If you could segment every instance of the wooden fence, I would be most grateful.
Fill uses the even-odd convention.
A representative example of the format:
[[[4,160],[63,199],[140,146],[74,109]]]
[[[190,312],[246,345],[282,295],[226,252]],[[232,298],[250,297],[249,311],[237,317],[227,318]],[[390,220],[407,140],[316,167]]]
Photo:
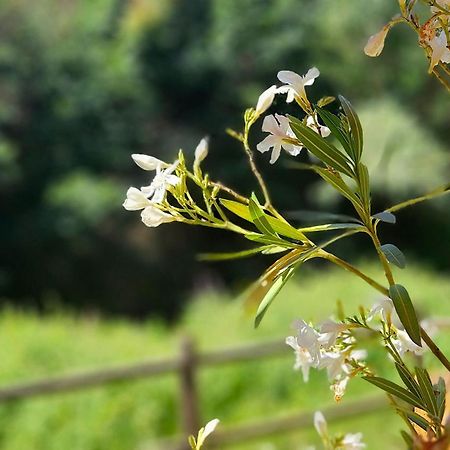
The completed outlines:
[[[160,376],[170,373],[178,373],[181,399],[182,435],[176,438],[162,441],[150,445],[149,448],[185,450],[187,446],[187,435],[196,433],[201,425],[196,379],[197,370],[203,366],[213,366],[292,354],[282,341],[272,341],[205,353],[197,353],[193,340],[184,337],[181,344],[180,355],[174,358],[146,362],[120,367],[112,367],[89,372],[66,375],[28,382],[0,388],[0,402],[9,402],[22,400],[32,397],[66,392],[98,386],[120,381]],[[224,446],[268,435],[311,427],[313,411],[310,412],[257,422],[216,433],[211,441],[212,446]],[[333,406],[323,411],[329,420],[344,419],[354,415],[369,413],[388,406],[383,395],[363,400],[348,402],[341,406]]]

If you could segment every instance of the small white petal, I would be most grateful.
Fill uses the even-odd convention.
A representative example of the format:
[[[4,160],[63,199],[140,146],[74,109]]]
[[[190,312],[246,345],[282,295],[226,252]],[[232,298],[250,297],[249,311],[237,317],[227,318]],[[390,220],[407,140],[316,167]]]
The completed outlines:
[[[142,211],[141,216],[142,222],[149,227],[156,227],[162,224],[162,223],[166,223],[174,221],[176,219],[171,215],[163,212],[153,206],[148,206]]]
[[[259,96],[255,111],[258,116],[259,116],[265,112],[272,104],[276,93],[277,93],[277,89],[276,85],[272,85],[267,89]]]
[[[306,86],[312,85],[314,82],[315,78],[316,78],[320,75],[320,71],[315,67],[314,67],[310,69],[309,69],[307,73],[303,78],[303,84]]]
[[[203,160],[207,157],[208,153],[208,138],[204,137],[199,143],[196,148],[195,151],[194,166],[198,167]]]
[[[256,147],[258,151],[262,153],[266,152],[270,150],[270,148],[274,147],[278,141],[277,137],[273,135],[269,135],[260,142],[261,143],[258,143]]]
[[[278,123],[273,115],[266,115],[263,121],[262,127],[262,131],[274,134],[277,134],[279,128],[279,124]]]
[[[320,437],[325,438],[328,436],[328,429],[326,420],[322,412],[318,411],[314,413],[314,426],[318,433]]]
[[[147,155],[143,154],[132,154],[132,158],[137,165],[141,168],[148,171],[152,171],[158,168],[164,168],[169,166],[168,164],[152,156]]]
[[[133,211],[134,210],[139,210],[144,208],[149,205],[150,205],[150,201],[149,201],[144,193],[138,189],[134,187],[130,187],[127,192],[127,197],[122,206],[127,210]]]
[[[274,164],[278,159],[280,155],[281,151],[281,143],[276,143],[273,148],[270,160],[270,164]]]

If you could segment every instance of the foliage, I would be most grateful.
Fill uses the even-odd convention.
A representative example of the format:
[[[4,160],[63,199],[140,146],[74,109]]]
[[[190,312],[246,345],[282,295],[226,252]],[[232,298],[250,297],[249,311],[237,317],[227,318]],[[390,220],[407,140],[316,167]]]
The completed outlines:
[[[294,311],[315,322],[325,319],[326,312],[333,310],[338,299],[345,300],[345,311],[351,311],[360,303],[369,306],[375,296],[364,283],[349,283],[348,276],[336,268],[323,271],[312,272],[307,269],[281,292],[279,300],[256,335],[242,316],[241,301],[231,301],[228,295],[204,292],[195,298],[175,329],[152,320],[137,324],[122,320],[102,319],[89,315],[81,316],[57,310],[44,317],[13,309],[4,309],[0,315],[0,340],[5,343],[0,349],[2,363],[1,382],[3,386],[32,379],[110,366],[176,356],[181,336],[188,333],[195,337],[200,351],[214,350],[277,338],[286,334]],[[148,445],[154,438],[170,435],[179,430],[177,378],[170,376],[166,378],[134,381],[55,396],[36,398],[9,405],[0,404],[0,446],[13,450],[27,448],[50,450],[66,447],[83,450],[137,448]],[[276,358],[201,370],[198,380],[201,400],[201,409],[205,421],[219,411],[224,427],[321,408],[334,402],[324,387],[325,379],[321,374],[312,378],[309,385],[303,384],[300,374],[292,371],[289,348],[285,357]],[[416,293],[421,316],[441,316],[446,313],[446,294],[450,288],[448,277],[410,263],[409,271],[402,273],[402,282]],[[380,425],[385,431],[384,449],[397,449],[400,444],[396,433],[398,421],[372,414],[331,425],[332,430],[361,430],[370,448],[377,448]],[[309,430],[271,439],[276,449],[292,448],[295,442],[318,443],[318,438]],[[370,362],[379,367],[381,376],[388,377],[395,375],[380,349],[370,347]],[[351,399],[372,394],[372,388],[357,380],[346,395]],[[443,329],[437,339],[444,350],[450,350],[449,334]],[[259,450],[264,443],[255,442],[237,446],[246,450]],[[375,264],[362,263],[365,272],[374,275],[377,271]],[[9,351],[14,343],[15,352]]]

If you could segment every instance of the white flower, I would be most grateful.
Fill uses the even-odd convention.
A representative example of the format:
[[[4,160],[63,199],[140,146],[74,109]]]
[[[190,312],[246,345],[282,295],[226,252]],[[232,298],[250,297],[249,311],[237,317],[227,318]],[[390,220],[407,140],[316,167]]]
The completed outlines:
[[[391,27],[391,23],[388,23],[377,33],[371,36],[370,37],[365,47],[364,46],[364,51],[366,55],[372,57],[376,57],[380,55],[384,47],[385,39]]]
[[[293,323],[293,327],[297,332],[296,340],[300,347],[307,349],[311,355],[314,361],[318,364],[320,359],[320,351],[321,345],[319,339],[320,335],[315,329],[310,326],[303,320],[299,319]]]
[[[432,39],[428,43],[432,50],[432,53],[429,70],[431,71],[440,61],[444,63],[450,63],[450,51],[447,46],[447,40],[445,32],[441,31],[439,35],[437,35]]]
[[[273,148],[270,160],[270,164],[274,164],[280,156],[281,148],[284,148],[287,152],[293,156],[295,156],[299,154],[302,148],[301,146],[297,146],[285,140],[291,140],[296,138],[290,127],[288,118],[282,115],[275,114],[275,117],[271,115],[266,116],[263,121],[262,130],[266,132],[271,133],[266,138],[257,145],[257,150],[263,153],[268,151]]]
[[[330,129],[327,127],[318,123],[317,115],[313,115],[315,116],[308,116],[307,118],[306,125],[310,128],[312,129],[321,136],[324,137],[328,137],[331,133]]]
[[[127,210],[131,211],[140,210],[147,207],[151,205],[151,203],[143,192],[138,189],[134,187],[130,187],[127,192],[127,197],[122,206]]]
[[[346,376],[339,379],[334,382],[330,387],[330,388],[334,393],[334,398],[337,403],[341,400],[345,393],[346,388],[350,378]]]
[[[425,349],[424,347],[421,347],[414,343],[406,332],[402,330],[396,330],[397,339],[393,339],[392,342],[395,347],[400,355],[401,357],[408,351],[417,355],[420,355],[424,353]]]
[[[362,433],[358,433],[354,434],[346,434],[342,440],[339,448],[343,450],[356,450],[365,448],[366,446],[367,445],[362,442],[361,443],[362,437]]]
[[[392,322],[392,315],[394,310],[394,306],[392,300],[387,297],[383,297],[377,302],[373,305],[368,315],[367,320],[369,321],[373,319],[377,314],[381,314],[382,319],[388,324]]]
[[[287,93],[286,102],[290,103],[297,97],[305,100],[307,99],[306,94],[305,87],[313,84],[315,79],[320,75],[319,70],[315,67],[313,67],[303,76],[291,71],[282,71],[278,72],[278,78],[281,82],[285,83],[285,86],[281,86],[277,91],[280,93]]]
[[[322,412],[318,411],[314,413],[314,426],[317,432],[322,439],[327,439],[328,437],[328,428],[326,420]]]
[[[304,382],[308,382],[309,378],[309,372],[310,368],[315,366],[313,359],[310,354],[308,350],[304,348],[299,345],[295,336],[288,336],[285,341],[287,345],[294,349],[296,360],[295,359],[294,370],[302,370],[302,373]]]
[[[204,137],[199,143],[195,149],[194,168],[198,168],[203,160],[207,157],[208,153],[208,138]]]
[[[205,427],[200,429],[198,433],[197,441],[195,443],[195,439],[193,439],[194,441],[195,447],[192,447],[196,450],[199,450],[202,446],[205,440],[215,429],[219,423],[219,419],[213,419],[206,424]]]
[[[321,357],[319,367],[321,369],[326,367],[329,381],[332,381],[338,378],[342,373],[345,368],[346,353],[335,351],[325,352]]]
[[[174,186],[180,182],[180,178],[172,173],[176,168],[178,164],[178,161],[176,161],[171,165],[162,171],[161,167],[156,167],[156,174],[153,180],[149,186],[142,187],[141,190],[151,201],[151,202],[156,204],[160,203],[164,200],[167,189],[171,186]]]
[[[255,109],[255,113],[258,117],[264,113],[272,104],[276,93],[277,93],[277,87],[276,85],[272,85],[267,89],[259,96],[257,104]]]
[[[176,220],[172,215],[164,212],[152,205],[151,205],[144,208],[141,214],[142,221],[146,226],[151,227],[156,227],[164,223],[168,223]]]
[[[348,325],[342,323],[338,323],[333,321],[329,319],[325,321],[321,324],[319,341],[324,347],[328,348],[333,346],[339,334],[344,331],[348,329]]]
[[[152,156],[147,155],[143,154],[131,154],[132,158],[137,165],[144,170],[151,171],[155,170],[159,168],[165,168],[170,166],[166,163]]]

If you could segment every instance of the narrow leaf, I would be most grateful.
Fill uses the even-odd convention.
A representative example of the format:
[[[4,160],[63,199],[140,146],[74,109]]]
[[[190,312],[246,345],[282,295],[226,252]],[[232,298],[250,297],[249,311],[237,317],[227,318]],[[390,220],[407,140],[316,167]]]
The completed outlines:
[[[305,125],[299,120],[291,116],[289,116],[291,123],[291,128],[296,136],[305,147],[325,164],[351,177],[354,176],[348,164],[347,159],[338,149],[323,138],[313,130]]]
[[[385,244],[381,246],[382,253],[383,252],[384,253],[389,262],[393,264],[402,269],[406,267],[406,259],[404,255],[395,245],[391,244]]]
[[[370,204],[370,186],[369,173],[367,167],[362,163],[358,161],[357,168],[359,183],[359,188],[362,201],[365,206],[366,210],[369,210]]]
[[[234,252],[214,253],[206,253],[198,255],[198,259],[202,261],[217,261],[235,259],[243,258],[254,255],[261,252],[265,252],[266,250],[270,249],[271,245],[265,245],[251,249]],[[285,248],[282,250],[286,250]]]
[[[287,237],[300,241],[307,241],[306,236],[290,224],[279,219],[266,214],[265,216],[270,225],[275,232]],[[242,203],[231,200],[221,199],[220,201],[223,206],[238,216],[247,221],[252,222],[250,211],[248,206]]]
[[[317,108],[319,115],[324,123],[330,130],[333,136],[336,137],[341,144],[346,153],[353,159],[354,159],[353,149],[350,143],[350,138],[343,129],[341,125],[341,121],[339,117],[328,111],[321,108]]]
[[[411,374],[408,369],[407,369],[401,365],[396,362],[395,365],[396,369],[405,385],[408,389],[408,390],[419,398],[421,398],[421,395],[419,386],[417,382]]]
[[[264,234],[256,233],[248,233],[243,236],[249,240],[255,242],[264,243],[262,244],[281,246],[287,248],[295,248],[299,246],[283,239],[277,236],[273,236]]]
[[[255,195],[253,194],[249,202],[249,210],[251,217],[252,221],[261,233],[274,237],[277,237],[277,235],[268,221],[265,214],[258,201]]]
[[[343,96],[339,96],[339,99],[350,126],[355,155],[355,162],[359,161],[361,157],[363,149],[363,133],[361,124],[359,119],[355,111],[349,101]]]
[[[380,377],[371,376],[367,377],[362,377],[367,381],[381,389],[414,406],[421,408],[423,407],[419,398],[407,390],[393,382],[389,380]]]
[[[446,387],[444,379],[440,377],[437,384],[435,385],[434,386],[434,391],[437,393],[436,397],[439,413],[439,417],[441,421],[445,412],[446,400]]]
[[[257,328],[261,322],[269,307],[280,291],[289,279],[290,279],[294,272],[294,267],[291,267],[284,273],[274,280],[261,302],[256,313],[254,324],[255,328]]]
[[[416,376],[419,386],[420,386],[421,396],[429,411],[434,416],[438,417],[439,413],[439,410],[436,398],[434,392],[432,383],[428,373],[425,369],[416,367]]]
[[[395,215],[388,211],[384,211],[373,215],[372,217],[383,222],[391,224],[395,224],[396,223],[396,219]]]
[[[299,229],[302,233],[306,233],[319,232],[329,231],[341,229],[358,229],[363,228],[361,224],[355,223],[336,223],[334,224],[327,224],[319,225],[308,227],[303,227]]]
[[[392,300],[396,311],[400,320],[409,336],[417,345],[421,346],[420,328],[414,308],[407,290],[402,285],[396,284],[389,287],[389,296]]]
[[[414,442],[413,439],[410,434],[408,434],[405,430],[401,430],[401,435],[403,438],[408,448],[408,450],[411,450],[413,447]]]
[[[421,428],[426,431],[430,428],[430,425],[427,420],[418,414],[414,412],[410,412],[406,413],[408,419],[415,423],[417,425]]]

